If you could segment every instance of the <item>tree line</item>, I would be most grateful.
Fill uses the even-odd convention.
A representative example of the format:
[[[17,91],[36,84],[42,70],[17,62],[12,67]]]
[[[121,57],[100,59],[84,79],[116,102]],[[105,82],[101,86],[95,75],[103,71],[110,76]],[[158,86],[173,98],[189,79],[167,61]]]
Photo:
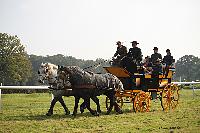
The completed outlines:
[[[96,73],[106,73],[102,66],[109,66],[109,62],[105,59],[99,58],[94,61],[95,60],[90,60],[76,59],[75,57],[59,54],[51,56],[39,56],[31,54],[32,55],[28,55],[23,44],[21,44],[20,40],[17,36],[13,36],[6,33],[0,33],[0,83],[2,83],[5,85],[40,85],[37,81],[38,76],[37,72],[42,62],[43,63],[49,62],[58,65],[67,65],[78,66],[82,68],[89,68],[86,70],[92,71]],[[179,81],[179,80],[181,76],[182,81],[192,81],[199,80],[200,78],[200,58],[197,57],[193,55],[185,55],[176,61],[175,66],[176,64],[176,72],[174,76],[174,80]]]

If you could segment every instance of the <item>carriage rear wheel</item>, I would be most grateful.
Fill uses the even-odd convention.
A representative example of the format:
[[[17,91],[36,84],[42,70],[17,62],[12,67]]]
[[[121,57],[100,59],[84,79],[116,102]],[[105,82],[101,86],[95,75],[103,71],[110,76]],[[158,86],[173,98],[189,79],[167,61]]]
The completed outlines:
[[[116,97],[117,104],[118,103],[120,103],[119,106],[121,109],[123,105],[123,98],[121,97]],[[107,96],[106,99],[106,107],[107,111],[110,106],[110,100]]]
[[[134,99],[133,100],[133,108],[135,111],[136,112],[149,112],[150,110],[150,106],[151,98],[149,94],[144,92],[145,91],[140,91],[142,92],[137,93]]]
[[[179,97],[179,90],[177,86],[177,85],[172,84],[169,84],[163,89],[162,94],[161,105],[164,111],[167,111],[175,109],[178,103]]]

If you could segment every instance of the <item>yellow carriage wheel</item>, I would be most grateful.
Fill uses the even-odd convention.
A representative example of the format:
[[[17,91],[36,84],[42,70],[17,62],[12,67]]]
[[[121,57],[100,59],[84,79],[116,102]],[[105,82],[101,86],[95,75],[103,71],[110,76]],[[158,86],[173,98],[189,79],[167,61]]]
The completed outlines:
[[[137,93],[133,101],[133,107],[136,113],[137,112],[149,112],[150,110],[150,108],[151,98],[149,94],[144,92],[145,91],[140,91],[142,92]]]
[[[178,85],[171,84],[167,84],[169,85],[166,85],[162,92],[162,94],[161,105],[164,111],[167,111],[175,109],[178,104],[179,96],[179,90],[177,86]]]

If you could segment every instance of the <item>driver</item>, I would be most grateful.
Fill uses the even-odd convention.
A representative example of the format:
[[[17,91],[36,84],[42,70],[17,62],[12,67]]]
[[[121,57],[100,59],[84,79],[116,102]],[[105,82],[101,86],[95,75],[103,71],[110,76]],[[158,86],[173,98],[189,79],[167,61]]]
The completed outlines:
[[[118,65],[119,67],[122,58],[127,54],[127,49],[124,45],[123,47],[122,43],[119,41],[116,42],[117,47],[117,51],[115,53],[113,57],[113,65]]]
[[[131,41],[133,42],[129,42],[132,43],[132,48],[130,48],[128,54],[126,55],[130,58],[132,59],[130,60],[135,60],[138,65],[142,60],[142,54],[141,49],[137,47],[137,44],[140,44],[136,41]]]

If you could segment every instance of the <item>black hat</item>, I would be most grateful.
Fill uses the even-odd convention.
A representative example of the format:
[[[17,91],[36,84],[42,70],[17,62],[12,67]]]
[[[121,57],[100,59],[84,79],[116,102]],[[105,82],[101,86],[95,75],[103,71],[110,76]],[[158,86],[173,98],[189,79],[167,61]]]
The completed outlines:
[[[139,44],[137,41],[133,41],[129,43],[135,44]]]
[[[167,48],[166,52],[170,52],[169,48],[168,50]]]
[[[121,44],[121,41],[117,41],[116,44]]]
[[[157,46],[156,48],[155,46],[153,50],[158,50]]]

